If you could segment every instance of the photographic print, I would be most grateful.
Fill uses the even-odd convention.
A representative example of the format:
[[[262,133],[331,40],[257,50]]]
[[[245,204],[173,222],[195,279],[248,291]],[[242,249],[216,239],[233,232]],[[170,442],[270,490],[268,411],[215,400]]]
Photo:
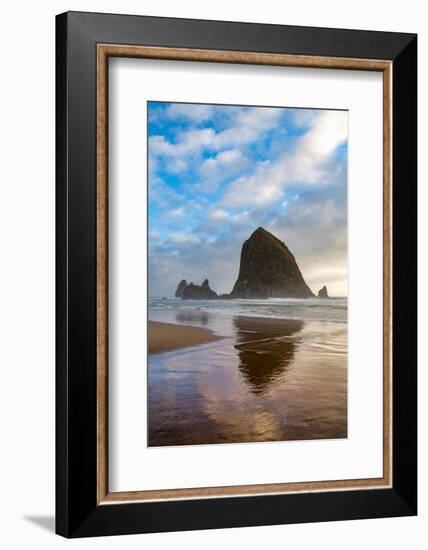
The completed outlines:
[[[347,171],[348,111],[257,106],[200,104],[150,101],[148,105],[148,389],[148,446],[167,446],[347,438]]]

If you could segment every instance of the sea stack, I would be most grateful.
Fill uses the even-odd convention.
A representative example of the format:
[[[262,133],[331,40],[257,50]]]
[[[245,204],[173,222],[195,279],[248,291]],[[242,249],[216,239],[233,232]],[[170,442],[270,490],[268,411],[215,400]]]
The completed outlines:
[[[192,282],[184,288],[182,295],[182,299],[186,300],[187,299],[214,299],[218,298],[217,293],[210,288],[208,279],[205,279],[201,286],[196,285]]]
[[[330,297],[328,295],[327,287],[325,285],[319,290],[318,295],[318,297],[321,298],[326,298]]]
[[[229,297],[234,298],[260,299],[273,298],[306,298],[314,296],[312,292],[304,280],[294,257],[286,245],[272,234],[260,226],[243,244],[241,252],[239,276]]]
[[[187,286],[187,282],[184,278],[183,280],[181,280],[177,287],[175,294],[175,297],[178,298],[182,298],[184,290]]]

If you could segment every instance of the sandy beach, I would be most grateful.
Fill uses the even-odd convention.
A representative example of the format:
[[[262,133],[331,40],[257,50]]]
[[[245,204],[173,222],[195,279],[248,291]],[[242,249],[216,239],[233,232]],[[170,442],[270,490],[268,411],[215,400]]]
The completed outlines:
[[[152,311],[149,328],[150,350],[148,366],[149,400],[149,446],[179,445],[263,441],[276,441],[345,438],[347,433],[347,323],[322,322],[241,316],[229,316],[195,309],[183,310]]]
[[[217,336],[209,329],[191,326],[186,326],[160,322],[148,321],[148,346],[150,354],[160,353],[211,342],[222,339]]]

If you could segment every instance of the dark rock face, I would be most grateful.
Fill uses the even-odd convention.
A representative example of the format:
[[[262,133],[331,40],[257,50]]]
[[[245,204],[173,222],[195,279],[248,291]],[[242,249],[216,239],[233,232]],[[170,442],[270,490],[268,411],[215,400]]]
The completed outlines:
[[[250,298],[257,299],[276,298],[306,298],[314,296],[304,279],[293,255],[285,244],[269,232],[260,227],[242,244],[239,275],[231,293],[219,296],[210,288],[208,279],[204,280],[201,286],[196,285],[192,282],[188,285],[184,278],[178,285],[175,296],[187,300]],[[324,286],[317,295],[321,297],[328,297],[327,290]]]
[[[183,280],[181,280],[177,287],[175,294],[175,297],[178,298],[182,298],[184,290],[187,286],[187,282],[184,278]]]
[[[318,295],[318,297],[323,298],[329,298],[327,288],[325,285],[319,290]]]
[[[287,298],[306,298],[314,296],[312,292],[305,282],[293,255],[284,243],[269,232],[259,227],[242,246],[239,275],[231,294],[231,298],[259,298],[264,299],[272,297]]]
[[[192,282],[184,288],[182,295],[182,299],[186,300],[187,299],[214,299],[218,298],[217,293],[210,289],[208,279],[205,279],[201,286],[196,285]]]

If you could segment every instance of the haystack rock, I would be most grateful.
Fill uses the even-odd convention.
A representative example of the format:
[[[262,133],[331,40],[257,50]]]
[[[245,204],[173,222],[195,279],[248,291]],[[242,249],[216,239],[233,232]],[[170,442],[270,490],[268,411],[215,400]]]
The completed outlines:
[[[196,285],[192,282],[184,288],[182,295],[182,299],[186,300],[187,299],[214,299],[218,298],[217,293],[210,288],[208,279],[205,279],[201,286]]]
[[[282,298],[306,298],[314,296],[304,279],[294,257],[286,245],[272,234],[260,226],[243,244],[241,252],[239,275],[231,294],[231,298],[264,299],[273,297]]]
[[[326,298],[330,297],[328,295],[327,287],[325,285],[319,290],[318,295],[318,297],[321,298]]]
[[[175,294],[175,297],[178,298],[182,298],[184,290],[187,286],[187,282],[184,278],[183,280],[181,280],[177,287]]]

